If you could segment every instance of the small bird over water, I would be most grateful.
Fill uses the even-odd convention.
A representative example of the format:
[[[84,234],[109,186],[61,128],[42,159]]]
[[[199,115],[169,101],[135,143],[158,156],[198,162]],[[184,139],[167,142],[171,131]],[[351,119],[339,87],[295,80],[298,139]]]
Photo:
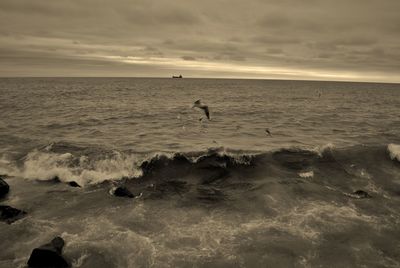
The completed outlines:
[[[210,120],[210,115],[209,110],[207,105],[202,104],[200,99],[196,101],[195,101],[193,106],[191,107],[194,108],[198,108],[202,109],[205,113],[206,117],[207,115],[208,120]]]
[[[269,129],[267,129],[269,128],[265,129],[265,131],[269,136],[273,136],[272,135]]]

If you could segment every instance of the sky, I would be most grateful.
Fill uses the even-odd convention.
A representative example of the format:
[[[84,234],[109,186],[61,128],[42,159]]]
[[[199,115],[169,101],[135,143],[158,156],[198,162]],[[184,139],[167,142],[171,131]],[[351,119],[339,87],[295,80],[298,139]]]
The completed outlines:
[[[0,0],[0,77],[25,76],[166,77],[181,74],[185,77],[285,79],[400,82],[400,0],[213,0],[65,0]]]

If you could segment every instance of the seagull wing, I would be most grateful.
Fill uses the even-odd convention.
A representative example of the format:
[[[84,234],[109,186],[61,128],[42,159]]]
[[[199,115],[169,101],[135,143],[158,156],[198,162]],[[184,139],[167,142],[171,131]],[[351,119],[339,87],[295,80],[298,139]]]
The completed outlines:
[[[208,106],[205,106],[201,108],[204,110],[204,111],[208,119],[210,120],[210,115],[209,111]]]

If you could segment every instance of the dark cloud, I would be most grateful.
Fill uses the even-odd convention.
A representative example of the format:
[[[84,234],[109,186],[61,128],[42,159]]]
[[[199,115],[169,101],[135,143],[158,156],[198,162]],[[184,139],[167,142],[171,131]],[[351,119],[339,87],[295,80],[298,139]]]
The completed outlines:
[[[326,78],[392,81],[398,81],[399,51],[400,0],[336,0],[254,0],[244,1],[236,0],[204,1],[180,0],[171,1],[163,0],[53,0],[1,0],[0,5],[0,68],[2,76],[27,75],[70,75],[74,73],[81,75],[110,76],[123,74],[157,76],[170,76],[169,72],[174,71],[191,76],[209,75],[213,76],[316,79]]]
[[[258,43],[267,44],[273,44],[271,45],[279,44],[283,44],[281,45],[288,44],[296,44],[301,42],[301,40],[295,37],[282,35],[264,35],[260,36],[256,36],[252,38],[251,37],[251,41]]]
[[[181,57],[183,60],[190,61],[194,61],[197,59],[191,56],[183,56]]]
[[[222,61],[220,60],[229,61],[244,61],[247,59],[244,56],[238,55],[222,54],[218,54],[220,55],[216,55],[212,58],[215,60]]]

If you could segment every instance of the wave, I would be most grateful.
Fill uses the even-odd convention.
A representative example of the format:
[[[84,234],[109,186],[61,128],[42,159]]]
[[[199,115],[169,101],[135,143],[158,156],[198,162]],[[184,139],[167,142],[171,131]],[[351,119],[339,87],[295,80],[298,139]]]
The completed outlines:
[[[52,143],[35,149],[16,161],[6,160],[3,159],[3,163],[7,162],[7,166],[0,167],[0,170],[4,170],[10,175],[27,179],[43,181],[57,179],[64,182],[75,181],[81,185],[97,184],[107,180],[116,180],[127,177],[132,178],[137,177],[141,175],[141,170],[136,166],[137,160],[135,154],[124,154],[115,150],[106,150],[101,148],[80,146],[62,143]]]
[[[400,162],[400,145],[393,144],[389,144],[387,148],[388,151],[391,159],[393,160],[395,159]]]
[[[0,173],[4,172],[11,176],[15,176],[33,180],[50,180],[57,178],[63,182],[74,181],[83,186],[97,184],[107,181],[112,181],[153,177],[172,179],[189,177],[189,175],[201,177],[204,182],[212,183],[223,178],[240,175],[244,177],[261,178],[273,177],[277,178],[296,177],[302,179],[315,180],[323,175],[325,182],[332,184],[347,183],[346,179],[372,180],[389,173],[395,173],[390,170],[397,167],[392,160],[400,160],[400,145],[390,144],[386,147],[380,146],[359,146],[337,149],[331,144],[311,149],[293,148],[287,148],[266,152],[232,150],[222,147],[210,148],[204,151],[190,152],[157,152],[142,154],[131,152],[123,152],[96,147],[88,147],[63,143],[53,143],[35,149],[16,161],[12,161],[3,157],[0,162]]]

